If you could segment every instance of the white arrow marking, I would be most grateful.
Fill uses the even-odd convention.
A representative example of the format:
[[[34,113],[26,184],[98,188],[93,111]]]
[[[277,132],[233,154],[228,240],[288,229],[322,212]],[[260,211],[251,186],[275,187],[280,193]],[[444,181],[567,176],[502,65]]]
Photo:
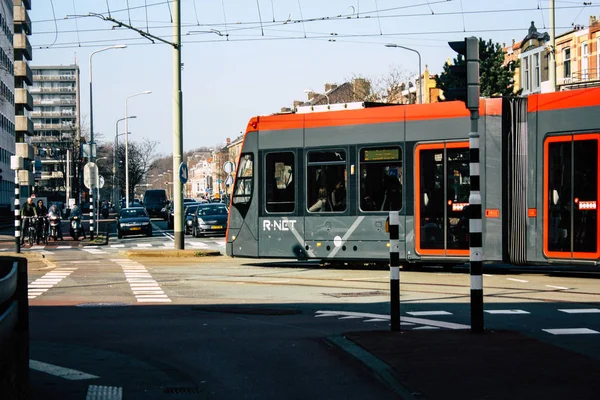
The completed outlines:
[[[30,360],[29,365],[31,369],[38,371],[43,372],[59,377],[70,380],[79,380],[96,379],[100,377],[72,369],[62,367],[34,360]]]
[[[443,328],[454,329],[470,329],[470,326],[456,323],[438,321],[420,318],[408,317],[401,317],[401,322],[426,325]],[[317,311],[315,317],[333,317],[354,316],[372,319],[390,320],[390,316],[388,315],[368,313],[351,312],[339,311],[328,311],[321,310]]]

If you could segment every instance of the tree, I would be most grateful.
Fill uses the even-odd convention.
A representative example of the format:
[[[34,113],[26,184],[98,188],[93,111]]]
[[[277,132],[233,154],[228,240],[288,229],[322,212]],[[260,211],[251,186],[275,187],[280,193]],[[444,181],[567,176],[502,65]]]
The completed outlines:
[[[479,43],[480,71],[480,93],[482,97],[492,97],[501,96],[510,98],[520,95],[522,90],[514,91],[514,70],[518,67],[518,63],[504,64],[505,54],[499,43],[493,43],[491,39],[487,42],[480,38]],[[446,62],[443,68],[443,72],[436,77],[436,83],[438,88],[444,91],[451,88],[465,87],[465,82],[451,73],[450,64]],[[465,65],[465,60],[463,56],[459,54],[453,60],[453,65]]]
[[[129,192],[130,202],[134,197],[135,187],[141,184],[145,183],[148,172],[155,167],[157,158],[156,149],[158,142],[144,139],[140,142],[129,141],[128,145],[129,155],[128,154],[129,168]],[[113,180],[114,154],[114,143],[105,143],[98,147],[97,154],[98,158],[107,157],[98,163],[99,174],[104,177],[105,181],[104,187],[101,190],[101,198],[106,199],[111,197],[114,189]],[[125,144],[120,142],[118,147],[117,158],[119,165],[118,183],[120,189],[119,198],[124,197],[126,184],[125,173]]]

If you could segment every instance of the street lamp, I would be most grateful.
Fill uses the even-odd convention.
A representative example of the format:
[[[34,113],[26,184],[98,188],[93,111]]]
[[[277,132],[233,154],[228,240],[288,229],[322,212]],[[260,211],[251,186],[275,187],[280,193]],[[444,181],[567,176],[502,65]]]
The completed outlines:
[[[89,57],[89,84],[90,106],[90,162],[93,162],[94,158],[94,138],[93,115],[93,101],[92,58],[94,54],[105,51],[115,49],[122,49],[128,46],[120,44],[122,45],[116,45],[100,49],[92,52]],[[93,227],[94,214],[93,203],[94,192],[93,185],[91,185],[90,192],[91,193],[90,204],[91,205],[90,212],[91,221],[90,222],[90,239],[93,239],[94,234]]]
[[[136,116],[130,116],[123,118],[117,120],[116,123],[114,153],[113,178],[113,202],[118,209],[119,205],[116,204],[119,202],[119,195],[120,191],[119,189],[118,168],[118,136],[129,133],[127,132],[120,134],[118,132],[118,124],[122,121],[128,119],[133,119],[138,117]]]
[[[396,44],[387,44],[384,46],[394,48],[400,48],[414,52],[418,55],[419,71],[419,75],[418,80],[420,81],[419,84],[419,101],[422,105],[423,102],[422,91],[423,82],[419,80],[421,80],[421,72],[422,74],[421,65],[421,56],[419,52],[417,50],[400,45]]]
[[[125,207],[129,209],[129,176],[128,153],[128,135],[129,137],[128,122],[129,119],[128,114],[128,100],[133,97],[146,94],[151,94],[151,91],[147,90],[131,95],[126,98],[126,115],[125,119],[126,127],[125,133],[126,131],[125,161],[125,165],[126,171],[125,175],[126,181],[126,203]]]
[[[327,104],[328,106],[330,105],[330,101],[329,96],[325,93],[318,93],[311,89],[306,89],[305,88],[304,93],[314,93],[320,95],[325,96],[327,100]]]

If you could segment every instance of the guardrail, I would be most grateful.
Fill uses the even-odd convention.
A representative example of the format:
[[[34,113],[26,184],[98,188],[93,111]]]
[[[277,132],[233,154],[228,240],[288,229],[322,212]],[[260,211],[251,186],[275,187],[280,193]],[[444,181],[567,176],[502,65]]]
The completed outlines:
[[[0,392],[2,398],[13,399],[23,399],[27,398],[29,378],[29,322],[28,299],[27,262],[26,258],[6,257],[0,257]]]

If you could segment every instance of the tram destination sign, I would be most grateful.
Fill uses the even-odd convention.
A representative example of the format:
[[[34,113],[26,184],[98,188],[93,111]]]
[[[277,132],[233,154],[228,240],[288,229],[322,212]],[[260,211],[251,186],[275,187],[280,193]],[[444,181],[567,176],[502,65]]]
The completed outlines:
[[[378,161],[395,160],[399,160],[399,148],[384,148],[382,149],[364,149],[364,161]]]

